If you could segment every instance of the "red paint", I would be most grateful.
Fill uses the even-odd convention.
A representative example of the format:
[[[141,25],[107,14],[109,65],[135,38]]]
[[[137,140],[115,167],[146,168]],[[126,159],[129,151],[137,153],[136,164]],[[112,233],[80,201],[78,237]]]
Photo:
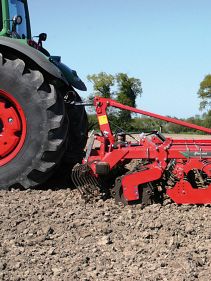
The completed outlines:
[[[22,108],[16,99],[10,94],[0,89],[0,119],[2,127],[0,134],[0,166],[2,166],[14,159],[21,149],[24,143],[26,136],[26,120],[25,115]]]

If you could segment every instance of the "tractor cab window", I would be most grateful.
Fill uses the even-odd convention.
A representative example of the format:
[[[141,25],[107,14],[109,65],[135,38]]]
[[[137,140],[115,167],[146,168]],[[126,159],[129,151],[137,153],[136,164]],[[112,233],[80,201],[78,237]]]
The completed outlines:
[[[2,11],[2,5],[0,1],[0,32],[3,28],[3,24]]]
[[[19,16],[22,18],[22,22],[20,24],[16,24],[14,27],[14,22],[12,21],[11,20],[10,29],[12,36],[22,39],[25,39],[27,36],[27,27],[26,18],[25,5],[23,0],[9,0],[9,8],[10,20],[14,19],[14,18]]]

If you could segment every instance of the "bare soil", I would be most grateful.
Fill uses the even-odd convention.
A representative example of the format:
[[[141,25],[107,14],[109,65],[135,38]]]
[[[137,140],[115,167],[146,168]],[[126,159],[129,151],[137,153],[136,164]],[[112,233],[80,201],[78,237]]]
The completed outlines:
[[[98,280],[119,281],[139,280],[154,281],[158,280],[171,281],[190,281],[194,280],[211,281],[211,209],[210,205],[202,206],[177,205],[168,200],[164,201],[164,205],[156,204],[141,209],[139,205],[123,207],[117,206],[112,198],[105,201],[98,199],[92,203],[85,204],[76,190],[72,190],[70,185],[68,189],[29,190],[23,191],[19,190],[5,191],[0,192],[0,281],[44,280],[48,281],[73,280],[93,281]]]

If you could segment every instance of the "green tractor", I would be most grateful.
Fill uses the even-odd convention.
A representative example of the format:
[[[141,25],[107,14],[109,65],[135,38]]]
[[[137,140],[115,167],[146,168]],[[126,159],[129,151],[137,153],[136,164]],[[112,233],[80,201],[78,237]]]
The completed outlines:
[[[43,48],[43,42],[47,37],[46,33],[41,33],[38,37],[37,42],[33,40],[31,35],[29,15],[27,0],[1,0],[0,5],[0,167],[0,190],[14,186],[20,186],[27,188],[38,185],[45,182],[51,176],[62,162],[69,166],[81,161],[83,157],[83,153],[87,138],[87,129],[88,125],[86,112],[82,106],[74,106],[74,101],[78,102],[82,101],[75,89],[85,91],[86,87],[76,73],[61,62],[61,58],[56,56],[51,56],[47,50]]]

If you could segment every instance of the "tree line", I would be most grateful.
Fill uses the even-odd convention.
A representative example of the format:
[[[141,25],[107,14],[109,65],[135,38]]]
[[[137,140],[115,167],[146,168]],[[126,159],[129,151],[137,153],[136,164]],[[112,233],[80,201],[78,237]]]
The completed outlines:
[[[89,101],[93,100],[94,96],[99,96],[114,99],[121,103],[129,106],[136,107],[136,99],[142,95],[142,85],[141,80],[133,77],[129,77],[126,73],[119,73],[115,75],[108,74],[104,72],[87,76],[88,80],[93,83],[93,94],[89,96]],[[109,112],[109,119],[112,129],[117,132],[122,130],[136,133],[141,132],[148,132],[156,130],[166,133],[193,133],[194,130],[174,124],[165,122],[163,121],[145,116],[140,116],[133,114],[129,111],[119,110],[110,107]],[[211,75],[207,74],[200,84],[197,94],[200,100],[199,109],[206,111],[202,114],[187,118],[181,118],[181,120],[194,124],[206,127],[211,128],[211,112],[210,108],[211,104]],[[91,127],[98,130],[98,124],[96,116],[94,112],[89,112],[89,122]],[[195,133],[200,133],[199,131],[195,131]]]

